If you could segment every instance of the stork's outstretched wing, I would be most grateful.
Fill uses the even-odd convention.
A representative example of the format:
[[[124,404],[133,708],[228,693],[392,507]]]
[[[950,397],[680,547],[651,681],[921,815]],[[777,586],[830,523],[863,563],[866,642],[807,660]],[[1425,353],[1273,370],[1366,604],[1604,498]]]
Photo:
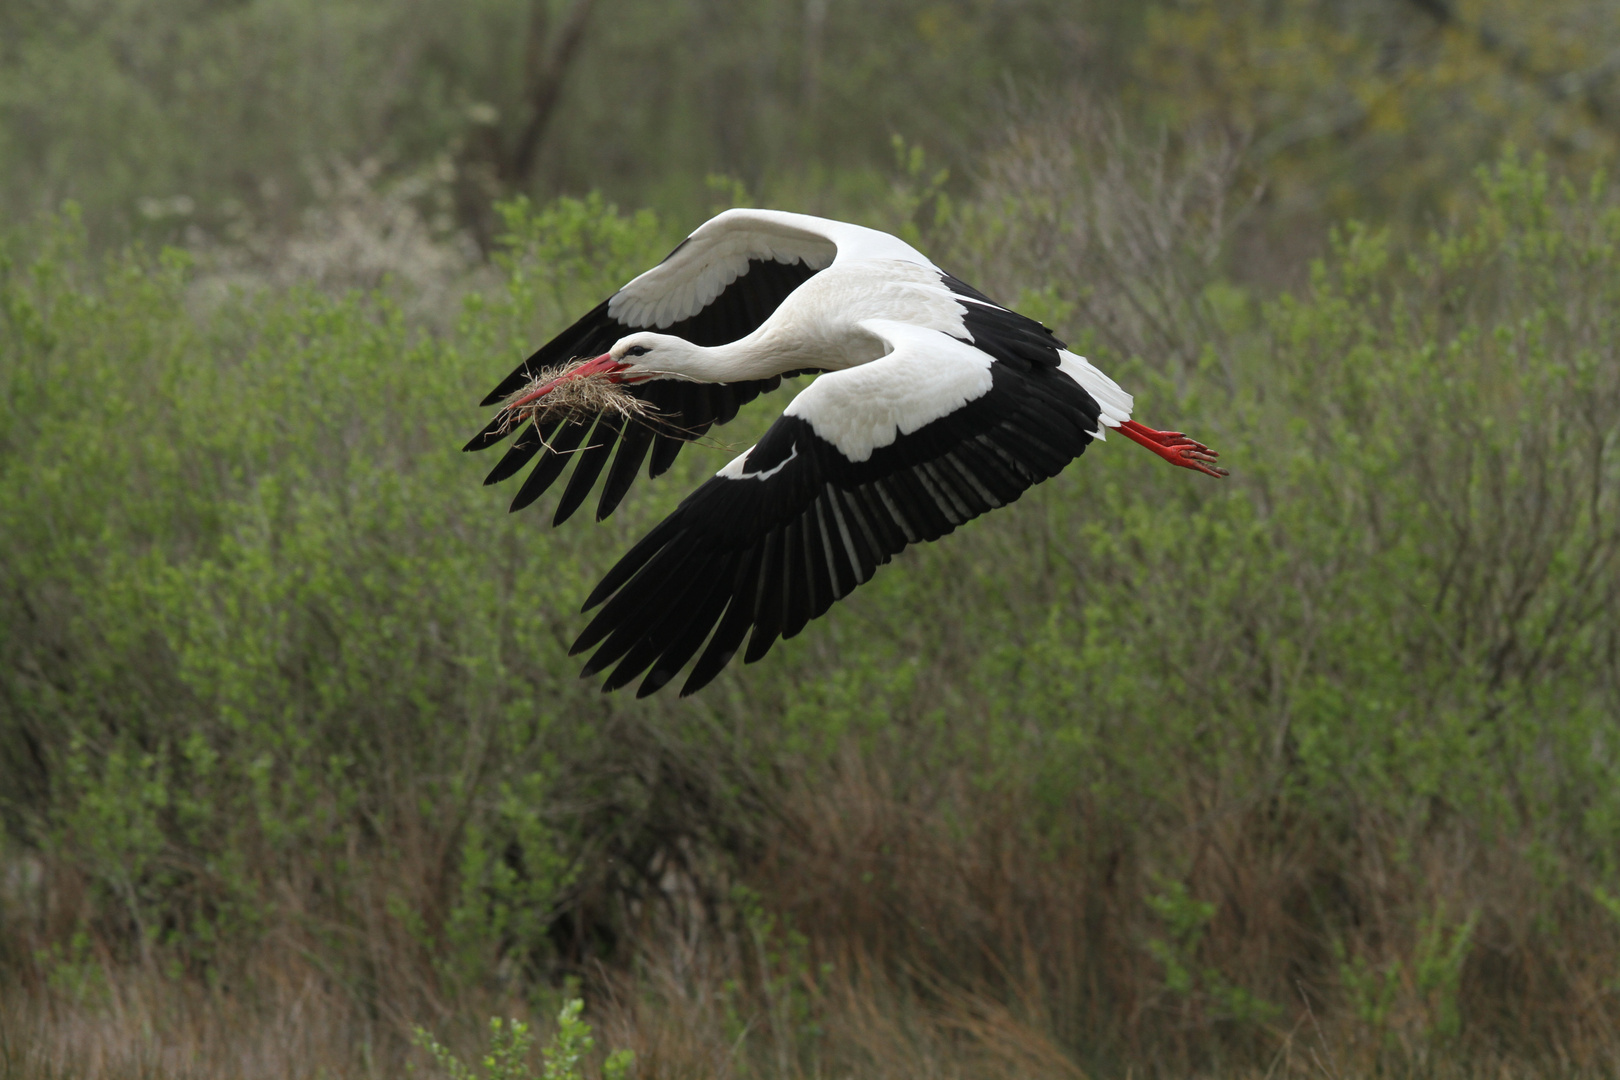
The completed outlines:
[[[714,678],[750,635],[745,661],[762,658],[778,637],[791,638],[909,544],[936,539],[976,516],[1013,501],[1028,487],[1059,472],[1090,443],[1099,427],[1102,406],[1078,383],[1066,353],[1045,364],[1009,351],[1003,358],[934,330],[876,321],[861,324],[887,340],[894,350],[878,361],[821,376],[794,400],[758,444],[709,479],[619,561],[591,594],[585,609],[603,605],[572,650],[596,649],[583,671],[588,677],[613,666],[603,689],[617,689],[647,672],[637,696],[655,692],[698,655],[681,693],[690,694]]]
[[[932,265],[912,248],[888,234],[810,216],[762,210],[731,210],[714,217],[689,236],[661,263],[636,278],[538,350],[491,391],[482,405],[498,404],[546,368],[605,352],[619,339],[638,330],[657,330],[709,347],[742,339],[760,326],[796,287],[841,257],[884,257]],[[730,422],[741,406],[779,385],[779,377],[710,384],[658,377],[628,388],[658,412],[656,429],[612,413],[540,427],[527,425],[485,481],[491,484],[505,480],[539,459],[511,503],[514,511],[529,505],[554,484],[572,459],[576,462],[552,521],[559,525],[582,505],[617,445],[597,506],[597,520],[607,517],[621,501],[650,450],[649,476],[667,471],[684,443],[700,438],[712,425]],[[501,442],[512,432],[506,416],[497,416],[465,446],[480,451]]]

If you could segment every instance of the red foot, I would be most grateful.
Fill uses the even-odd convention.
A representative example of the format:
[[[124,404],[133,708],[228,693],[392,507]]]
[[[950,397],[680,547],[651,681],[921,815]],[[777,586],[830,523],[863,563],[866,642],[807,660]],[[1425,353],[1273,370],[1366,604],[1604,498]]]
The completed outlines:
[[[1117,430],[1172,464],[1196,470],[1218,478],[1229,475],[1227,471],[1214,464],[1219,456],[1217,452],[1179,432],[1154,430],[1132,421],[1125,421]]]

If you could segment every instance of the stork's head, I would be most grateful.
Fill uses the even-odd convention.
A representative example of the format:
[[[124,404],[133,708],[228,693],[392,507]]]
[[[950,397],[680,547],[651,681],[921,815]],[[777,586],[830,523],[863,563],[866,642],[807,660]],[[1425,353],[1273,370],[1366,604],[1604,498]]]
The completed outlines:
[[[701,349],[685,339],[671,335],[644,331],[631,334],[618,340],[608,352],[595,361],[611,368],[613,381],[631,383],[640,382],[657,375],[690,376],[691,361],[702,353]]]

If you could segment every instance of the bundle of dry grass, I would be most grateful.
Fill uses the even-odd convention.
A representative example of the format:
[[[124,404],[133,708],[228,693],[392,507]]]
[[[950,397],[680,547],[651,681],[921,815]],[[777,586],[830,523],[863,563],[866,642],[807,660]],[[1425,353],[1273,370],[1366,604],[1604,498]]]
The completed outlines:
[[[503,432],[512,430],[532,421],[541,426],[557,421],[593,419],[614,412],[625,420],[657,425],[665,418],[663,413],[649,402],[633,393],[628,385],[613,380],[609,372],[598,370],[580,372],[594,361],[589,358],[576,358],[565,363],[542,369],[526,385],[509,396],[503,404]]]

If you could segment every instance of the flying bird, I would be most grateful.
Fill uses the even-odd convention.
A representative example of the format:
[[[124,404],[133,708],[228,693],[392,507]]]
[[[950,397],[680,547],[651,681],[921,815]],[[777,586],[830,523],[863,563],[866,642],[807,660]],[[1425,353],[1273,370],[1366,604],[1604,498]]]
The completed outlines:
[[[1059,472],[1094,440],[1116,431],[1173,464],[1221,477],[1217,452],[1178,432],[1153,430],[1131,420],[1132,396],[1034,320],[1018,314],[942,270],[902,239],[869,228],[795,213],[733,208],[705,222],[660,263],[628,283],[520,364],[481,404],[503,407],[465,449],[481,450],[520,433],[485,482],[497,484],[539,459],[512,501],[513,512],[532,503],[574,465],[553,517],[559,525],[580,507],[606,468],[595,515],[601,521],[620,503],[648,455],[650,478],[668,470],[680,450],[791,374],[817,373],[756,444],[726,464],[626,553],[589,595],[583,610],[601,608],[574,644],[570,655],[593,649],[584,677],[612,668],[602,688],[613,691],[643,675],[638,697],[659,690],[697,656],[680,693],[691,694],[715,678],[747,640],[745,662],[760,660],[778,638],[791,638],[908,545],[936,539]]]

